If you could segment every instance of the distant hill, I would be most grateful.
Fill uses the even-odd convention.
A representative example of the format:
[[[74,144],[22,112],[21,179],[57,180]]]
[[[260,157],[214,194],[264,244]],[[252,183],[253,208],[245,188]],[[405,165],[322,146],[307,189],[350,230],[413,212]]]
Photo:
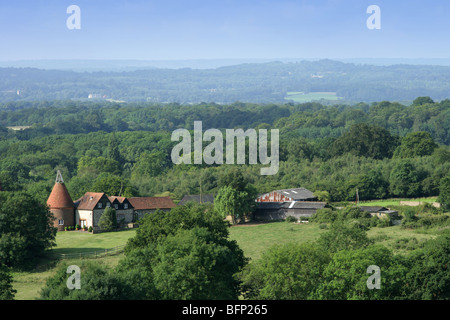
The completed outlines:
[[[136,65],[134,70],[117,71],[129,64],[125,63],[121,66],[111,62],[111,66],[115,71],[90,71],[78,72],[66,70],[48,70],[27,67],[21,68],[0,68],[0,101],[83,99],[108,99],[119,101],[177,102],[183,104],[206,102],[229,103],[238,101],[245,102],[265,103],[290,101],[293,92],[296,93],[294,101],[331,97],[330,101],[352,102],[395,101],[411,101],[419,96],[429,96],[436,101],[450,98],[450,66],[401,64],[387,65],[378,65],[347,63],[330,60],[316,61],[248,63],[203,69],[181,68],[156,68],[149,65]],[[95,60],[83,66],[91,69],[95,67]]]

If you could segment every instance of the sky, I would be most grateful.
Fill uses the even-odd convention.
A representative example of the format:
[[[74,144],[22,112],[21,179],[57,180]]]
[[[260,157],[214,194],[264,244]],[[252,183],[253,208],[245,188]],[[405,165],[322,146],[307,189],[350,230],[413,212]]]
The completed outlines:
[[[360,58],[450,58],[450,1],[446,0],[275,0],[113,0],[0,0],[0,61],[52,59],[126,59],[149,60],[206,59],[273,59],[280,58],[335,59]],[[380,7],[380,29],[369,29],[365,23],[371,15],[365,11],[371,4]],[[66,12],[69,5],[77,5],[80,9],[80,29],[69,29],[65,21],[72,16]]]

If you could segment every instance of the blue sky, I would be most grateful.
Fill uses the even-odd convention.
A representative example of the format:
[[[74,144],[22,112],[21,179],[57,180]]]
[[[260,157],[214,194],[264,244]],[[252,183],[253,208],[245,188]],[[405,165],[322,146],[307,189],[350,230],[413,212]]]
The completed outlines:
[[[419,1],[415,0],[223,0],[162,0],[113,0],[16,0],[12,1],[0,0],[0,60],[69,59],[135,59],[142,60],[266,58],[328,58],[332,59],[359,58],[450,58],[450,1],[444,0]],[[73,3],[81,8],[81,30],[70,30],[65,26],[68,15],[65,10]],[[370,15],[365,12],[369,5],[378,5],[381,9],[381,30],[369,30],[366,26],[366,21]]]

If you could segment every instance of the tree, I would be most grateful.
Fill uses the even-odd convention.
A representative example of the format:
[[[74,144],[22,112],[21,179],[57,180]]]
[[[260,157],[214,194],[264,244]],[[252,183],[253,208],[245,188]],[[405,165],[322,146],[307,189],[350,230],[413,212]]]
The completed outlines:
[[[128,183],[127,181],[118,176],[109,174],[100,174],[92,185],[92,192],[103,192],[111,196],[113,195],[120,196],[124,196],[129,197],[134,196],[135,192],[132,187]]]
[[[7,266],[17,268],[25,268],[41,255],[48,249],[55,245],[56,228],[53,227],[54,216],[49,210],[30,195],[24,192],[0,192],[0,261]]]
[[[416,168],[411,160],[407,159],[402,159],[394,165],[391,171],[389,179],[389,189],[391,194],[395,196],[404,197],[412,197],[420,195],[420,187],[421,175]]]
[[[157,253],[155,258],[156,262],[153,266],[153,276],[155,287],[160,293],[162,299],[203,300],[219,299],[224,300],[237,300],[239,293],[238,281],[232,277],[242,268],[241,259],[236,259],[236,255],[227,246],[216,241],[211,233],[205,228],[196,227],[189,230],[179,230],[176,234],[168,236],[165,240],[159,243],[156,249]]]
[[[424,96],[426,97],[418,97],[413,101],[412,105],[415,106],[420,106],[426,104],[432,104],[435,102],[428,96]]]
[[[242,218],[252,213],[255,207],[255,200],[257,196],[257,190],[251,185],[248,182],[243,176],[241,171],[235,169],[229,173],[221,176],[218,183],[221,187],[216,196],[214,202],[214,207],[216,211],[224,217],[231,216],[233,225],[238,218]]]
[[[290,243],[283,245],[275,245],[264,252],[261,258],[248,265],[239,273],[239,277],[242,282],[242,292],[245,299],[280,300],[300,300],[311,299],[316,288],[320,283],[323,271],[327,265],[330,259],[328,253],[315,245],[310,243],[306,244]]]
[[[107,155],[106,155],[108,159],[117,161],[120,165],[123,161],[123,160],[119,151],[118,145],[119,145],[114,131],[109,138],[108,143],[107,151]]]
[[[215,210],[225,218],[228,216],[231,216],[233,225],[238,219],[242,219],[253,212],[254,208],[255,208],[256,190],[251,186],[246,189],[249,191],[239,191],[234,189],[230,186],[220,188],[214,200],[214,206]]]
[[[318,245],[324,249],[331,253],[335,253],[342,250],[349,250],[353,249],[364,248],[373,243],[373,241],[368,238],[366,231],[356,226],[353,226],[344,222],[340,220],[336,220],[338,221],[333,222],[331,226],[329,231],[322,233],[317,241]]]
[[[238,288],[238,282],[233,277],[247,262],[242,250],[238,246],[235,240],[228,240],[228,224],[216,213],[211,205],[190,203],[174,208],[170,212],[157,211],[153,214],[145,216],[142,220],[135,236],[129,240],[125,249],[126,258],[119,263],[118,271],[129,285],[135,283],[136,290],[133,294],[133,298],[142,293],[144,297],[171,299],[237,299],[239,293]]]
[[[368,300],[391,299],[398,298],[403,289],[405,276],[407,269],[393,257],[392,253],[384,246],[378,245],[354,250],[342,250],[334,254],[330,262],[324,270],[322,281],[318,286],[314,296],[315,299],[347,300]],[[366,285],[371,275],[368,271],[369,266],[374,266],[379,267],[380,274],[380,289],[375,288],[371,289]]]
[[[438,200],[441,205],[442,209],[446,211],[450,211],[450,174],[447,174],[446,176],[441,179],[440,183],[439,192],[439,196]]]
[[[394,150],[397,145],[397,141],[396,137],[392,136],[388,130],[377,126],[362,123],[351,126],[351,128],[335,141],[331,147],[331,153],[335,156],[341,155],[346,153],[350,153],[357,156],[368,157],[376,159],[391,158]]]
[[[103,212],[99,220],[99,228],[100,226],[101,230],[108,231],[112,231],[116,229],[117,227],[117,219],[116,212],[114,208],[108,207]]]
[[[8,269],[0,263],[0,300],[13,300],[15,295],[18,291],[14,290],[12,285],[13,279]]]
[[[410,158],[418,156],[424,156],[431,155],[438,146],[434,141],[430,133],[421,131],[417,132],[413,132],[409,133],[401,140],[401,144],[397,148],[394,153],[394,157],[405,158]]]
[[[67,273],[68,263],[61,264],[54,275],[47,280],[45,285],[41,290],[40,295],[40,299],[45,300],[126,300],[132,297],[133,288],[126,283],[117,273],[97,263],[87,262],[81,262],[80,266],[80,289],[68,289],[67,282],[71,275]]]
[[[408,265],[409,271],[406,276],[406,281],[405,289],[408,299],[415,300],[446,300],[450,299],[450,272],[449,268],[450,254],[450,234],[448,232],[434,239],[427,241],[423,249],[416,250],[408,257],[409,263]]]

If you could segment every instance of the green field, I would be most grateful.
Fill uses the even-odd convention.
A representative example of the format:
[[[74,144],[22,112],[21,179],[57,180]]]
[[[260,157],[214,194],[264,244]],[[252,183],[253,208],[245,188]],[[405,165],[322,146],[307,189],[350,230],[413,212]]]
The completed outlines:
[[[321,100],[327,100],[336,101],[342,99],[342,98],[337,96],[335,92],[312,92],[308,93],[300,92],[287,92],[287,94],[285,98],[285,100],[292,100],[297,103],[302,103]]]
[[[437,201],[437,197],[430,197],[428,198],[407,199],[406,198],[402,199],[397,198],[395,199],[378,200],[368,201],[361,201],[359,204],[362,206],[381,206],[385,207],[390,206],[398,206],[400,205],[400,201],[412,201],[417,202],[415,201],[432,203]]]
[[[235,240],[244,251],[245,255],[253,260],[259,259],[264,251],[273,245],[282,244],[290,242],[302,242],[315,241],[327,229],[320,229],[318,224],[313,223],[303,224],[280,222],[238,225],[230,228],[230,239]],[[111,248],[117,246],[126,244],[127,240],[135,234],[136,230],[94,234],[78,232],[58,232],[56,239],[58,246],[52,251],[60,253],[90,252],[94,250]],[[14,287],[17,291],[16,300],[33,300],[39,297],[40,290],[45,285],[46,279],[54,273],[60,262],[53,260],[43,260],[34,272],[14,272]],[[373,228],[368,231],[368,236],[398,253],[403,251],[396,250],[394,245],[397,240],[405,238],[415,238],[421,242],[436,237],[435,232],[431,230],[425,232],[421,230],[409,230],[401,229],[399,225],[385,228]],[[94,260],[109,266],[115,266],[124,255],[120,254],[102,257]],[[62,260],[72,265],[79,263],[80,259]]]

